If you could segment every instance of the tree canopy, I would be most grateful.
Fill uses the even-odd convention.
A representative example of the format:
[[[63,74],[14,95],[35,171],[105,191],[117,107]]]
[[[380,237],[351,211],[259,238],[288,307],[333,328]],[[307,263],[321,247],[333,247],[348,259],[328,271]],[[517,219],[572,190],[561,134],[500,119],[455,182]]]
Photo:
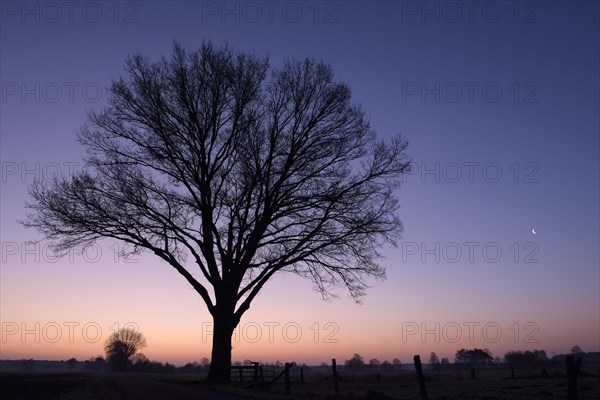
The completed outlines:
[[[107,360],[112,367],[118,370],[124,370],[127,363],[140,349],[146,346],[146,341],[143,335],[138,331],[132,328],[121,328],[110,335],[105,344],[105,348]]]
[[[105,237],[129,243],[128,252],[148,250],[173,267],[202,297],[215,322],[211,370],[218,365],[220,380],[230,366],[230,334],[268,280],[276,273],[289,272],[310,279],[324,298],[335,295],[337,287],[344,287],[356,301],[364,296],[368,278],[384,278],[385,272],[378,262],[382,244],[395,244],[402,231],[397,194],[402,174],[409,172],[410,164],[405,152],[408,143],[398,135],[387,141],[378,140],[361,107],[352,103],[349,85],[335,80],[331,66],[311,58],[285,61],[280,68],[269,69],[269,60],[205,42],[197,51],[188,52],[176,44],[171,57],[152,62],[138,53],[126,59],[125,75],[110,85],[108,106],[100,112],[92,111],[77,137],[86,151],[86,169],[68,178],[57,177],[53,182],[35,182],[31,187],[31,212],[24,224],[38,229],[62,251],[85,246]],[[216,343],[217,337],[228,337],[228,341]]]

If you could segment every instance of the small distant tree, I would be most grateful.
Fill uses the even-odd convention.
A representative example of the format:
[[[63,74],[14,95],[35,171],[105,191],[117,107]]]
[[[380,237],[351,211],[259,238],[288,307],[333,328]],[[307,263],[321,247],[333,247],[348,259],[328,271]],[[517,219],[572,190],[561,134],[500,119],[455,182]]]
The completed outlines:
[[[375,369],[379,369],[379,368],[381,365],[381,361],[375,358],[369,361],[369,365]]]
[[[194,363],[188,363],[178,369],[179,371],[187,373],[194,373],[202,371],[202,367],[196,362],[192,362]]]
[[[392,361],[392,363],[394,367],[395,370],[401,370],[402,366],[402,363],[400,359],[396,358],[395,357]]]
[[[203,371],[208,371],[210,366],[210,360],[206,357],[202,357],[201,361],[200,362]]]
[[[124,370],[129,360],[142,348],[146,346],[146,341],[143,335],[133,328],[121,328],[110,335],[105,344],[105,348],[107,360],[113,369],[120,371]]]
[[[429,364],[439,364],[440,362],[438,357],[436,353],[434,352],[432,352],[430,353]]]
[[[445,368],[446,367],[449,365],[449,359],[447,357],[443,357],[441,360],[441,366]]]
[[[359,369],[363,367],[364,367],[365,363],[364,362],[363,357],[356,353],[351,357],[353,358],[350,359],[345,361],[345,365],[350,369]]]
[[[382,371],[389,371],[393,370],[394,366],[388,361],[387,360],[382,362],[380,367]]]
[[[431,368],[435,370],[438,370],[440,367],[440,362],[438,357],[436,353],[435,352],[431,352],[430,354],[429,363]]]
[[[571,349],[571,354],[578,355],[582,354],[583,352],[580,346],[576,345],[574,345]]]
[[[86,361],[85,362],[85,367],[87,370],[96,371],[101,371],[105,366],[105,361],[103,357],[99,355],[95,357],[92,357]]]
[[[158,372],[160,367],[163,365],[160,365],[155,362],[150,361],[143,353],[139,353],[134,354],[130,359],[131,366],[133,371],[140,372]]]
[[[67,359],[66,363],[69,370],[74,370],[77,364],[77,360],[74,358],[72,358],[68,360]]]
[[[533,354],[534,352],[535,357],[540,360],[544,360],[544,361],[548,359],[547,354],[545,350],[540,350],[534,349]]]
[[[463,348],[457,351],[455,355],[455,363],[460,364],[481,365],[485,365],[490,364],[493,360],[491,353],[488,349],[483,349],[485,350],[474,348],[476,349],[468,350]]]

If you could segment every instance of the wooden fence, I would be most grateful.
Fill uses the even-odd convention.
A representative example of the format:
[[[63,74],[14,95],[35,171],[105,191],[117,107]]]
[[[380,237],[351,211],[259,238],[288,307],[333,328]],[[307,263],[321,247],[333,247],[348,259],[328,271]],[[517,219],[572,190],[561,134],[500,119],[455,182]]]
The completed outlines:
[[[334,358],[330,366],[310,367],[309,377],[322,376],[329,376],[327,380],[331,382],[331,390],[332,394],[338,395],[345,380],[357,374],[368,376],[375,381],[380,381],[389,375],[410,373],[414,373],[414,384],[418,386],[422,399],[427,400],[427,381],[426,376],[433,376],[437,374],[459,374],[468,379],[474,380],[496,378],[500,375],[505,379],[533,376],[550,377],[549,370],[555,378],[559,374],[566,380],[567,386],[565,395],[568,400],[577,399],[577,379],[583,373],[592,373],[600,375],[600,364],[587,362],[582,364],[581,359],[571,356],[567,356],[562,366],[553,363],[519,366],[512,367],[506,364],[482,366],[476,366],[451,364],[442,366],[422,364],[419,355],[414,355],[414,364],[402,365],[402,369],[389,370],[379,369],[374,366],[367,366],[351,368],[347,366],[338,366]],[[232,380],[238,380],[242,382],[261,382],[267,387],[279,382],[283,378],[285,393],[290,393],[292,384],[304,383],[306,371],[301,367],[286,363],[284,368],[253,363],[252,366],[232,366]]]

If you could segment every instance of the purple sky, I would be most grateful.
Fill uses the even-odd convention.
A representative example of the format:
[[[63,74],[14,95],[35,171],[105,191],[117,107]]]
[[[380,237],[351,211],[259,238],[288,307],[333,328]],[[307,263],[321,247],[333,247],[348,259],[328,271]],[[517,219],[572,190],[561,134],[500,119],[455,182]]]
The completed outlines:
[[[89,2],[4,2],[1,6],[1,222],[2,266],[0,272],[1,358],[88,358],[102,352],[102,342],[117,323],[135,322],[148,339],[147,357],[177,363],[196,360],[211,353],[205,336],[210,317],[199,297],[179,275],[149,255],[141,255],[134,264],[115,256],[121,244],[108,242],[73,258],[54,261],[44,245],[28,247],[23,243],[40,237],[17,224],[26,214],[27,186],[35,180],[81,168],[82,149],[74,139],[88,109],[101,110],[110,80],[122,75],[124,58],[137,50],[153,59],[171,53],[173,40],[192,50],[205,39],[270,58],[273,67],[284,59],[311,56],[331,63],[337,77],[351,86],[355,102],[362,104],[381,138],[400,132],[410,141],[409,152],[418,168],[399,192],[405,234],[398,248],[385,248],[388,279],[370,289],[363,305],[356,305],[341,291],[340,299],[323,303],[308,282],[289,276],[275,278],[245,316],[239,343],[234,345],[234,359],[291,360],[318,362],[335,357],[346,359],[356,352],[367,358],[411,360],[412,354],[434,352],[451,359],[458,348],[486,347],[500,357],[508,350],[546,349],[548,354],[566,352],[576,343],[586,351],[600,351],[599,78],[599,3],[586,1],[482,2],[470,7],[463,2],[363,1],[335,2],[215,2],[211,1]],[[93,333],[97,326],[103,330],[96,342]],[[69,323],[73,328],[73,341],[69,341]]]

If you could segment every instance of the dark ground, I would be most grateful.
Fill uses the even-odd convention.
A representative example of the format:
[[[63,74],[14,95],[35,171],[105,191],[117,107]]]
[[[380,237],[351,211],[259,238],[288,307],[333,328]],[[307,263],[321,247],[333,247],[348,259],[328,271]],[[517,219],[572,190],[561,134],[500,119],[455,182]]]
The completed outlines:
[[[333,395],[333,386],[330,374],[306,372],[306,383],[300,383],[296,374],[292,376],[291,394],[284,394],[282,380],[268,388],[248,382],[243,383],[235,382],[219,387],[231,393],[219,392],[203,385],[203,376],[198,374],[92,373],[0,373],[0,400],[163,400],[239,400],[252,398],[263,400],[330,400],[334,399],[353,400],[412,400],[421,399],[414,374],[410,372],[384,374],[346,373],[340,385],[340,397]],[[427,391],[431,400],[564,400],[566,393],[566,378],[558,373],[545,378],[533,370],[516,371],[516,379],[510,379],[510,372],[504,369],[494,370],[479,371],[476,380],[471,379],[468,371],[456,371],[426,374]],[[600,369],[597,374],[586,373],[578,380],[579,400],[600,400]]]
[[[243,397],[220,393],[198,385],[193,386],[156,380],[146,376],[137,374],[95,374],[73,373],[0,373],[0,399],[7,400],[130,400],[243,400]]]

